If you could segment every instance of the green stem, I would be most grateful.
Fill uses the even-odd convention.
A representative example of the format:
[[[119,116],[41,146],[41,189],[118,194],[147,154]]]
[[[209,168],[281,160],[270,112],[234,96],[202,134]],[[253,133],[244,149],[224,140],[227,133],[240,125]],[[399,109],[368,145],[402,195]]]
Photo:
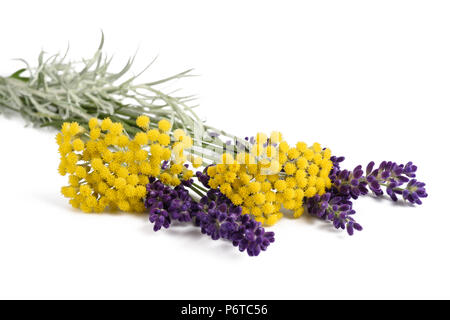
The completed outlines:
[[[189,188],[202,198],[203,197],[206,195],[204,194],[193,185],[192,185],[190,186],[189,187]]]
[[[207,192],[208,190],[198,184],[194,183],[191,185],[193,185],[197,188],[204,192]]]

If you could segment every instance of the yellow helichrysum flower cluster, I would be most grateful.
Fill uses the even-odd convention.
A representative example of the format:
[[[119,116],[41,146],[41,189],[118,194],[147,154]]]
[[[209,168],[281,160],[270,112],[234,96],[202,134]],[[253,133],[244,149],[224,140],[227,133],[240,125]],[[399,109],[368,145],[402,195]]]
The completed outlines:
[[[317,194],[321,195],[332,185],[328,176],[332,166],[330,149],[321,149],[320,144],[316,143],[309,147],[303,142],[297,143],[295,147],[291,147],[282,137],[280,133],[274,131],[269,138],[260,132],[257,136],[256,141],[250,148],[249,152],[238,153],[235,157],[229,154],[223,154],[221,163],[208,167],[207,172],[211,178],[209,183],[212,188],[218,188],[236,205],[242,206],[244,214],[249,213],[255,216],[256,220],[268,225],[274,225],[283,215],[281,211],[282,207],[293,211],[294,217],[300,217],[303,213],[303,199]]]
[[[69,198],[73,207],[80,208],[86,212],[103,212],[107,206],[113,210],[117,208],[123,211],[132,212],[141,212],[145,210],[143,199],[146,195],[146,186],[149,182],[149,177],[156,177],[166,184],[174,186],[180,184],[183,179],[190,179],[194,173],[183,165],[187,158],[183,151],[192,146],[192,140],[183,130],[177,129],[172,139],[169,133],[172,124],[167,120],[161,120],[158,124],[158,129],[149,129],[150,119],[144,115],[137,118],[136,123],[143,131],[138,133],[131,139],[125,134],[121,123],[114,123],[108,118],[101,121],[93,117],[89,122],[89,133],[77,123],[64,123],[60,132],[56,138],[61,156],[59,171],[61,175],[69,174],[69,185],[62,188],[63,195]],[[86,140],[82,140],[82,135],[90,137]],[[196,157],[196,165],[201,164]]]

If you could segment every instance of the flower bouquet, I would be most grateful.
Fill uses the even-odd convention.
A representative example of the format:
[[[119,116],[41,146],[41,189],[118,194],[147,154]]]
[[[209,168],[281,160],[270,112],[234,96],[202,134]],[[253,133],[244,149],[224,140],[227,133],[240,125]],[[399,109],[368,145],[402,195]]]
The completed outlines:
[[[380,198],[386,193],[393,201],[401,200],[420,205],[426,196],[425,184],[416,179],[417,167],[411,162],[404,164],[385,161],[376,167],[374,162],[349,170],[341,168],[344,158],[332,154],[331,150],[316,143],[309,145],[302,141],[290,146],[280,132],[258,133],[253,136],[240,138],[202,122],[194,111],[194,97],[162,92],[159,86],[173,80],[191,76],[191,69],[161,80],[145,83],[136,83],[139,75],[123,79],[132,66],[133,58],[117,74],[110,71],[111,59],[103,54],[103,39],[93,57],[78,63],[59,55],[48,57],[41,53],[36,67],[27,66],[8,77],[0,77],[0,109],[16,111],[36,125],[53,127],[61,131],[56,136],[60,157],[59,174],[68,176],[68,184],[60,190],[73,207],[88,213],[100,213],[106,210],[147,213],[155,231],[171,226],[172,221],[193,224],[214,240],[224,239],[251,256],[256,256],[274,242],[274,233],[266,229],[287,215],[297,219],[305,213],[331,222],[335,228],[346,230],[350,236],[363,229],[355,220],[353,204],[359,197],[370,193]]]

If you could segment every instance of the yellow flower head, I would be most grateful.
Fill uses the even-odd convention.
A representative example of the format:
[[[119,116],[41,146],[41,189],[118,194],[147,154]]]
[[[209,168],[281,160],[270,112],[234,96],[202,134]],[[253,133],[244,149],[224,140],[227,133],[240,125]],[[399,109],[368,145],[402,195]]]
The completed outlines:
[[[110,128],[110,133],[114,135],[118,135],[122,133],[123,129],[123,125],[120,123],[113,123]]]
[[[89,127],[91,130],[97,127],[98,125],[98,119],[96,118],[91,118],[88,123]]]
[[[146,145],[148,142],[148,137],[146,133],[140,132],[138,133],[137,133],[134,139],[134,140],[137,144],[143,146],[141,145]]]
[[[100,128],[96,127],[95,127],[90,130],[90,137],[92,140],[96,140],[100,137],[101,133],[101,132]]]
[[[165,132],[169,131],[171,127],[171,124],[168,120],[164,119],[163,119],[158,122],[158,128],[164,132]]]
[[[82,131],[82,127],[80,127],[80,125],[78,123],[74,122],[70,124],[70,128],[69,130],[71,135],[74,136],[81,132]]]
[[[171,140],[169,135],[165,134],[160,134],[158,138],[158,142],[162,145],[164,146],[168,146],[170,144],[170,140]]]
[[[152,129],[147,132],[148,139],[152,142],[154,142],[158,140],[160,133],[157,129]]]
[[[80,139],[75,139],[73,142],[73,149],[76,151],[82,151],[84,148],[84,142]]]
[[[138,117],[137,116],[136,123],[141,129],[147,130],[149,127],[150,122],[150,118],[148,116],[142,115]]]
[[[103,120],[101,124],[101,129],[104,131],[106,131],[110,129],[112,124],[112,122],[110,118],[107,118]]]

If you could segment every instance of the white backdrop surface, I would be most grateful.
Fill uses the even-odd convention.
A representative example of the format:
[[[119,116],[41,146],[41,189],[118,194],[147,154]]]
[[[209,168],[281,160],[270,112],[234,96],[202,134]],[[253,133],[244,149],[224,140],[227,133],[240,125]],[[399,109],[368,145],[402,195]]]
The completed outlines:
[[[210,123],[241,136],[251,135],[259,131],[281,130],[289,141],[319,142],[331,148],[334,154],[346,156],[346,168],[374,160],[413,161],[419,166],[418,178],[427,182],[429,196],[419,208],[366,197],[356,201],[357,219],[365,229],[351,237],[328,224],[306,216],[296,220],[284,219],[271,229],[276,232],[276,242],[257,258],[250,258],[225,242],[211,240],[194,227],[180,226],[154,233],[146,216],[119,214],[87,215],[72,209],[58,191],[67,178],[57,175],[58,156],[53,131],[27,127],[19,117],[0,115],[0,298],[90,298],[185,299],[411,298],[450,298],[450,282],[448,185],[450,78],[450,3],[445,1],[173,1],[10,1],[2,5],[0,16],[1,43],[0,74],[6,76],[22,65],[12,58],[24,58],[34,63],[41,48],[50,53],[63,52],[70,42],[70,57],[76,59],[91,55],[98,45],[101,29],[106,35],[106,52],[115,55],[117,67],[138,50],[135,73],[159,54],[157,61],[143,79],[157,79],[193,67],[198,77],[185,79],[168,88],[182,87],[184,92],[198,94],[201,106],[197,111]]]

